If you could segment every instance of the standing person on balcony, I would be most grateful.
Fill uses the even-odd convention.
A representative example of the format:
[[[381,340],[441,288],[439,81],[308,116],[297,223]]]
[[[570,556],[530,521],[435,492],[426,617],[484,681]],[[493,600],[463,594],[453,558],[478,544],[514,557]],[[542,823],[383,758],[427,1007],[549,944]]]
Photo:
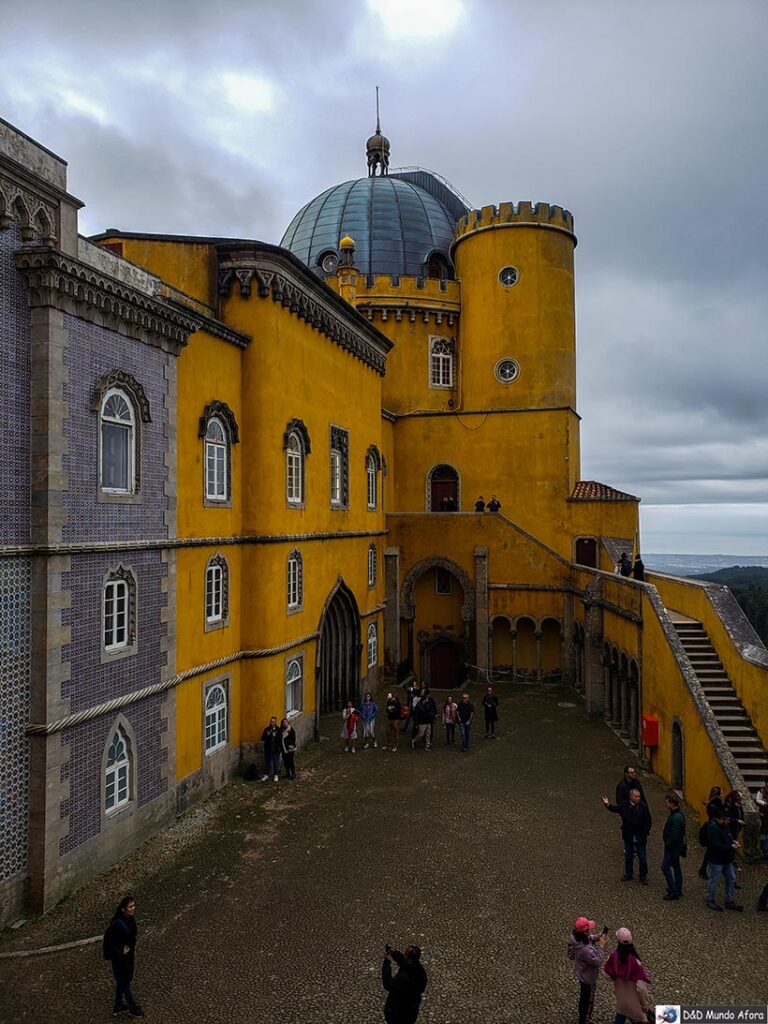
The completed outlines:
[[[628,555],[625,551],[621,553],[619,562],[620,574],[625,577],[629,577],[632,570],[632,564]]]
[[[632,576],[637,581],[645,582],[644,569],[644,564],[639,553],[638,553],[635,558],[632,570]]]
[[[474,510],[477,512],[484,512],[486,507],[483,497],[479,495],[479,497],[475,503]]]
[[[495,494],[493,494],[491,499],[487,505],[487,510],[493,513],[498,512],[501,508],[501,503]]]
[[[634,857],[637,856],[639,869],[639,880],[642,885],[647,885],[648,864],[646,852],[647,840],[652,824],[651,816],[647,805],[642,803],[639,790],[633,788],[629,795],[629,799],[618,805],[611,805],[607,796],[602,797],[603,804],[609,811],[620,815],[622,823],[621,832],[624,848],[624,873],[621,877],[623,881],[631,881],[634,876]]]

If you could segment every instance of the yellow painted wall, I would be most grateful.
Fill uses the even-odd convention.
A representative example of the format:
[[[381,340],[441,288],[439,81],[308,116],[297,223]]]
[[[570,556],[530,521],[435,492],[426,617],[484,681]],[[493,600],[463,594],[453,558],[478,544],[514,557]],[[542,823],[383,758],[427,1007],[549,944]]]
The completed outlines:
[[[155,274],[174,287],[196,299],[213,310],[215,306],[217,293],[217,259],[213,247],[205,242],[178,242],[147,238],[127,238],[116,233],[110,240],[121,241],[123,248],[123,257]]]
[[[440,595],[435,593],[435,569],[428,569],[418,580],[413,590],[413,601],[415,609],[414,636],[421,630],[431,633],[441,630],[450,631],[456,636],[462,635],[464,627],[461,616],[464,593],[458,578],[452,577],[452,595]]]

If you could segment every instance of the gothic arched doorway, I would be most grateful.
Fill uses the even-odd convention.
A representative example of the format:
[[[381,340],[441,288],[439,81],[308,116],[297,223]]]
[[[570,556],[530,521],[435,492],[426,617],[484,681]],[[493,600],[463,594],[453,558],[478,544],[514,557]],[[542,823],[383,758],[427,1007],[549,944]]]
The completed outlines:
[[[360,623],[357,603],[352,593],[341,579],[327,601],[320,623],[318,649],[319,686],[318,709],[322,713],[341,709],[347,699],[357,700],[359,687],[360,641]]]
[[[446,464],[440,464],[430,471],[428,479],[428,511],[458,511],[460,507],[459,482],[459,475],[455,468]]]

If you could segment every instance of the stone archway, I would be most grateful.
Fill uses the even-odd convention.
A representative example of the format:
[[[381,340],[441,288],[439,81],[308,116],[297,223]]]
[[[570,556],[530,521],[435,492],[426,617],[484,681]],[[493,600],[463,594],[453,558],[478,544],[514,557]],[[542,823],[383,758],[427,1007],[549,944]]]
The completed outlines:
[[[404,579],[400,595],[400,618],[405,627],[406,664],[423,674],[426,669],[424,654],[428,641],[437,639],[442,634],[442,630],[415,637],[416,607],[414,592],[417,583],[426,573],[441,568],[455,578],[462,590],[461,617],[461,632],[455,635],[463,652],[460,662],[464,665],[474,662],[475,646],[475,587],[469,576],[460,565],[447,558],[435,556],[423,559],[411,567]],[[447,647],[444,652],[447,656],[449,652]],[[416,645],[418,639],[418,652]]]
[[[341,709],[347,699],[357,700],[359,687],[359,672],[361,648],[359,611],[354,595],[340,577],[326,602],[319,625],[319,639],[317,648],[318,710],[322,713]]]

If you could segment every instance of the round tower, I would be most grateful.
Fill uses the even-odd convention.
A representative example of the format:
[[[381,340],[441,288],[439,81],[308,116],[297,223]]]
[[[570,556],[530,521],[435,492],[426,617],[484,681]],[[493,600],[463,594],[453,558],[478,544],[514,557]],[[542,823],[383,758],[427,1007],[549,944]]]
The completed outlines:
[[[462,410],[576,408],[574,276],[573,251],[576,243],[572,215],[562,207],[522,202],[489,206],[468,213],[458,221],[452,253],[462,293],[460,340],[461,393],[458,400]]]

